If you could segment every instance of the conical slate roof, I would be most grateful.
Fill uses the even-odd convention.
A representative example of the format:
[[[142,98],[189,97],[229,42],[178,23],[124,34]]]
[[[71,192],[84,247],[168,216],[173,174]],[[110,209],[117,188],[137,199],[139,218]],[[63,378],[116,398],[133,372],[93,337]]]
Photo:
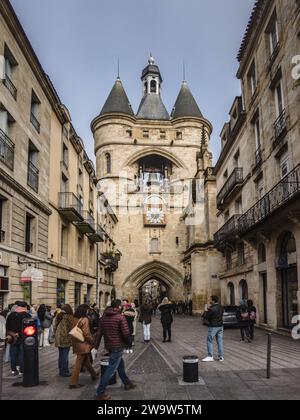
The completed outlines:
[[[121,81],[118,77],[104,105],[100,113],[100,115],[111,113],[121,113],[130,115],[134,116],[132,109],[125,91]]]
[[[181,88],[171,115],[172,119],[183,117],[193,117],[202,118],[203,116],[190,90],[186,82],[183,82]]]
[[[142,98],[137,114],[137,118],[141,119],[152,120],[169,120],[170,117],[163,103],[160,95],[156,94],[147,94]]]

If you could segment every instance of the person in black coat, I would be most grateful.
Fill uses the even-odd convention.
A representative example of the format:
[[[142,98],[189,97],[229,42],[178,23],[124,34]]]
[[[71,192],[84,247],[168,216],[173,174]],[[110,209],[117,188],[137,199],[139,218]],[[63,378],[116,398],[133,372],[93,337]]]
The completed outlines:
[[[241,299],[236,315],[238,320],[239,325],[241,334],[241,341],[245,341],[245,335],[248,342],[251,343],[250,330],[250,318],[247,303],[245,300]]]
[[[250,336],[251,340],[254,340],[254,326],[256,322],[257,312],[257,310],[255,306],[254,305],[252,300],[247,300],[248,311],[250,320],[249,321],[249,326]]]
[[[171,327],[173,320],[172,312],[173,306],[171,302],[169,301],[167,297],[165,297],[162,302],[158,307],[158,309],[161,313],[161,321],[163,328],[163,342],[167,342],[165,341],[171,342]],[[168,341],[167,339],[168,336]]]

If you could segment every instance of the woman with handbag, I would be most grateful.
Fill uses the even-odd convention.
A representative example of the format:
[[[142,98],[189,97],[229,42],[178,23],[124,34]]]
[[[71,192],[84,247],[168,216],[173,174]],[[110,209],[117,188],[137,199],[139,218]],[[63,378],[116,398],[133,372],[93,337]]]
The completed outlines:
[[[94,345],[94,339],[91,333],[89,322],[87,315],[89,308],[89,306],[85,304],[78,306],[75,312],[74,317],[73,324],[73,328],[70,332],[71,340],[72,341],[73,353],[77,355],[74,367],[73,367],[71,379],[69,387],[70,389],[83,387],[83,385],[78,384],[78,380],[81,368],[85,367],[91,375],[92,380],[96,380],[99,376],[93,368],[90,361],[90,353]]]

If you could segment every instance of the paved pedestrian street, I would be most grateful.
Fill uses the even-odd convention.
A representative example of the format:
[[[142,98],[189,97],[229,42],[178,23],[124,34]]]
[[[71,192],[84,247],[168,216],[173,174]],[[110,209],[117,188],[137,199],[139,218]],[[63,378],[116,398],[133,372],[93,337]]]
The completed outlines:
[[[266,367],[267,333],[261,330],[256,331],[255,341],[251,343],[240,342],[239,330],[233,329],[225,330],[224,341],[225,361],[206,364],[199,362],[199,374],[205,383],[194,385],[182,385],[178,382],[182,377],[182,357],[188,355],[195,355],[201,358],[206,356],[206,336],[207,328],[201,325],[201,318],[177,316],[173,324],[173,335],[171,343],[162,343],[162,333],[159,319],[154,319],[151,326],[152,339],[150,344],[144,345],[139,324],[136,340],[135,353],[128,355],[124,355],[129,378],[138,385],[135,390],[125,391],[118,380],[117,384],[108,388],[113,400],[197,400],[280,399],[286,400],[295,399],[300,400],[300,341],[295,341],[288,337],[272,334],[272,372],[271,379],[266,379]],[[41,385],[34,388],[26,388],[14,385],[19,379],[10,378],[10,370],[7,363],[4,368],[3,399],[73,400],[71,399],[90,400],[94,397],[96,384],[92,381],[87,373],[81,374],[79,382],[85,385],[82,389],[68,390],[68,378],[59,378],[57,370],[57,351],[55,347],[51,346],[40,351],[40,375]],[[101,354],[94,364],[99,370]],[[71,355],[71,363],[75,359]]]

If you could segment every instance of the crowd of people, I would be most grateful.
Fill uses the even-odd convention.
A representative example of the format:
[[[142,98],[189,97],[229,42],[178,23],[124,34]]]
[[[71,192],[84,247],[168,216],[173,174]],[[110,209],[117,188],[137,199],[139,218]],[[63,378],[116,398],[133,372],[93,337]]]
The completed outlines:
[[[108,366],[101,378],[95,399],[104,400],[111,398],[106,392],[106,388],[112,376],[117,370],[126,390],[134,389],[136,385],[129,379],[125,371],[125,366],[123,358],[123,353],[133,353],[134,349],[137,326],[137,322],[142,323],[144,343],[148,344],[151,340],[151,327],[152,317],[159,312],[162,326],[162,342],[171,342],[173,317],[177,312],[178,307],[166,297],[154,309],[151,301],[145,301],[140,307],[138,301],[130,302],[126,299],[122,300],[116,299],[108,304],[102,315],[96,305],[83,304],[78,306],[74,313],[71,306],[67,304],[58,307],[54,310],[44,304],[36,305],[30,305],[22,301],[17,301],[7,309],[0,313],[0,339],[8,338],[6,346],[5,361],[11,363],[11,376],[21,376],[23,371],[22,323],[25,318],[35,318],[37,324],[39,347],[50,346],[53,342],[58,350],[58,368],[60,377],[70,377],[69,389],[74,389],[82,386],[79,382],[80,373],[86,369],[91,375],[92,380],[97,380],[99,373],[93,368],[93,362],[96,357],[102,338],[104,338],[104,347],[109,360]],[[212,296],[210,306],[206,308],[203,314],[203,318],[208,325],[207,346],[208,355],[204,358],[202,362],[211,362],[215,360],[213,356],[213,340],[217,341],[219,361],[224,361],[223,345],[222,341],[224,332],[223,319],[223,308],[217,296]],[[237,315],[242,341],[251,342],[254,338],[254,327],[256,320],[256,309],[251,300],[241,300]],[[69,365],[69,355],[71,347],[77,358],[71,373]]]

